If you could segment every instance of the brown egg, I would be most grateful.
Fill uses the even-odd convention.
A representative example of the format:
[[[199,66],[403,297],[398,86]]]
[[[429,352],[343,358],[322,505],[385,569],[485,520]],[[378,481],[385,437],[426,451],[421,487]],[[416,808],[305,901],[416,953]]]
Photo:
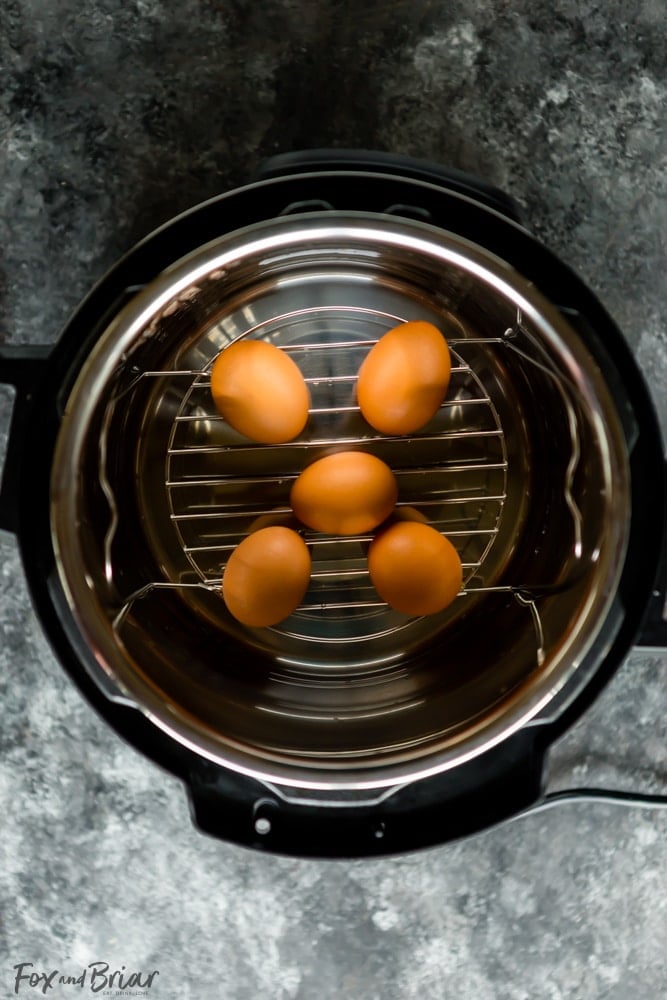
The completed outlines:
[[[399,507],[396,507],[392,515],[392,521],[406,521],[417,522],[425,524],[429,524],[428,518],[421,512],[412,506],[403,505]]]
[[[365,358],[359,371],[357,383],[357,399],[363,416],[374,429],[389,435],[402,435],[412,433],[425,425],[435,415],[445,396],[449,383],[451,368],[450,352],[443,334],[432,324],[424,321],[403,323],[384,334]]]
[[[395,523],[405,521],[415,521],[424,524],[429,524],[428,518],[415,508],[411,506],[401,505],[394,508],[387,519],[378,527],[378,533],[383,531]],[[373,537],[361,543],[362,550],[367,558],[369,548],[373,541]]]
[[[433,614],[446,608],[458,595],[462,584],[462,567],[458,553],[450,541],[433,527],[419,521],[396,521],[378,534],[369,547],[368,566],[371,580],[380,597],[396,610],[411,616],[420,616]]]
[[[388,466],[377,457],[361,451],[348,451],[331,454],[313,463],[304,470],[294,483],[290,497],[291,506],[299,519],[311,529],[336,535],[366,534],[387,518],[395,505],[398,493],[396,479]]]
[[[217,409],[233,428],[254,441],[261,443],[281,443],[292,440],[302,432],[308,419],[310,395],[300,369],[288,355],[273,345],[263,341],[241,340],[233,343],[218,355],[211,372],[211,392]]]
[[[276,624],[290,615],[301,603],[308,587],[311,573],[311,557],[305,542],[295,531],[280,525],[260,529],[249,535],[234,549],[224,569],[222,583],[222,594],[229,612],[243,624],[255,627],[264,627]]]
[[[302,526],[297,518],[292,511],[274,512],[276,511],[259,515],[253,519],[247,529],[247,535],[267,527],[276,526],[280,526],[289,528],[297,532]]]

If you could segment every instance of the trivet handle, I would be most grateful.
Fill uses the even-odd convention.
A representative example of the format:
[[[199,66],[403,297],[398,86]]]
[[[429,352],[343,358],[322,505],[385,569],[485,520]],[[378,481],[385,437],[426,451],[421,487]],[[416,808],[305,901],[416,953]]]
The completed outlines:
[[[352,171],[387,173],[401,177],[424,181],[471,198],[516,222],[521,222],[519,210],[515,202],[501,190],[478,177],[454,168],[442,166],[423,159],[382,151],[358,149],[324,149],[295,151],[276,155],[261,163],[256,173],[257,179],[264,180],[303,172]]]
[[[22,463],[26,460],[25,449],[25,430],[35,391],[46,369],[51,347],[39,345],[0,345],[0,384],[12,385],[16,390],[4,464],[0,481],[0,528],[15,533],[18,527],[19,485]]]

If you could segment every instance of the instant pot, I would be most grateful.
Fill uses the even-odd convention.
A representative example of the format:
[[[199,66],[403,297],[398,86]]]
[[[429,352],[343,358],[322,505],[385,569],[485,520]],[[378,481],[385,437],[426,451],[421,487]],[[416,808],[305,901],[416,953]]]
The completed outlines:
[[[667,555],[666,470],[661,434],[645,383],[625,340],[590,290],[522,226],[510,197],[477,179],[423,162],[376,153],[314,150],[266,161],[253,182],[191,209],[143,240],[103,278],[77,310],[54,348],[0,347],[0,380],[17,390],[0,497],[0,526],[16,533],[37,614],[62,664],[89,700],[124,739],[185,782],[198,828],[230,841],[280,853],[337,857],[394,852],[452,840],[513,816],[543,799],[550,745],[583,712],[634,645],[667,646],[664,611]],[[272,628],[245,628],[228,613],[220,589],[225,562],[254,527],[290,516],[290,486],[307,464],[339,450],[362,450],[382,458],[397,476],[399,499],[453,541],[463,565],[462,590],[449,609],[413,619],[384,605],[369,580],[366,558],[370,536],[336,537],[302,528],[314,571],[302,605]],[[356,404],[354,379],[366,354],[387,329],[409,320],[432,321],[446,338],[453,359],[449,392],[433,421],[411,435],[382,435],[366,424]],[[313,403],[304,433],[285,444],[258,444],[233,431],[211,403],[210,370],[221,351],[243,337],[267,340],[299,364]]]

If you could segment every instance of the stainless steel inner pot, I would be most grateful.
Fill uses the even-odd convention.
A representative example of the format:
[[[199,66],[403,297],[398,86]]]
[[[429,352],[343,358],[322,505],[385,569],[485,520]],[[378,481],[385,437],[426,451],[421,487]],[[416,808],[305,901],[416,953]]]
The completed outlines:
[[[99,681],[116,697],[137,706],[160,728],[207,759],[260,778],[295,787],[357,789],[388,786],[444,770],[489,748],[535,717],[571,679],[602,629],[621,573],[629,526],[629,475],[625,441],[607,383],[590,353],[566,319],[508,264],[459,237],[421,223],[387,216],[323,212],[277,219],[225,236],[179,261],[132,298],[98,339],[69,396],[57,443],[51,486],[51,520],[58,570],[77,624],[94,654]],[[247,629],[230,618],[219,591],[227,555],[261,518],[285,519],[291,482],[306,465],[330,451],[359,448],[384,458],[398,476],[400,504],[415,507],[455,543],[464,565],[464,587],[453,605],[440,615],[410,620],[383,605],[366,575],[366,537],[338,539],[304,530],[313,558],[313,579],[302,607],[274,629]],[[435,419],[420,432],[400,439],[377,434],[364,422],[355,404],[355,374],[371,345],[395,323],[416,319],[434,321],[448,341],[454,362],[450,392]],[[236,434],[215,411],[210,396],[210,367],[220,351],[240,337],[265,339],[291,354],[309,383],[314,407],[302,437],[286,445],[257,445]]]

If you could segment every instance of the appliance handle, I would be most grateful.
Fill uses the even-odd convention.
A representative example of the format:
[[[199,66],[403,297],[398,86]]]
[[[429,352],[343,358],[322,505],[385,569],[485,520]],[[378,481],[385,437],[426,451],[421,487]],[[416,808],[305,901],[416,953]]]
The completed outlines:
[[[355,171],[388,173],[412,179],[424,181],[437,186],[472,198],[515,222],[521,222],[519,210],[515,202],[501,190],[478,177],[455,168],[445,167],[417,158],[374,150],[354,149],[329,149],[325,148],[290,152],[276,155],[261,163],[256,174],[256,180],[265,180],[306,172]]]
[[[0,345],[0,383],[14,387],[15,393],[4,464],[0,481],[0,528],[15,533],[18,528],[18,522],[21,468],[25,455],[25,438],[29,414],[37,388],[43,378],[52,349],[51,345]]]
[[[432,846],[463,837],[517,815],[542,799],[545,750],[541,750],[533,733],[521,731],[494,750],[439,775],[389,789],[372,791],[345,798],[339,794],[293,789],[289,791],[202,761],[186,780],[194,822],[203,832],[221,839],[268,852],[320,858],[351,858],[402,852]]]
[[[662,530],[661,554],[654,584],[639,637],[636,644],[641,648],[667,651],[667,460],[663,468],[662,496],[665,501],[665,511]]]

